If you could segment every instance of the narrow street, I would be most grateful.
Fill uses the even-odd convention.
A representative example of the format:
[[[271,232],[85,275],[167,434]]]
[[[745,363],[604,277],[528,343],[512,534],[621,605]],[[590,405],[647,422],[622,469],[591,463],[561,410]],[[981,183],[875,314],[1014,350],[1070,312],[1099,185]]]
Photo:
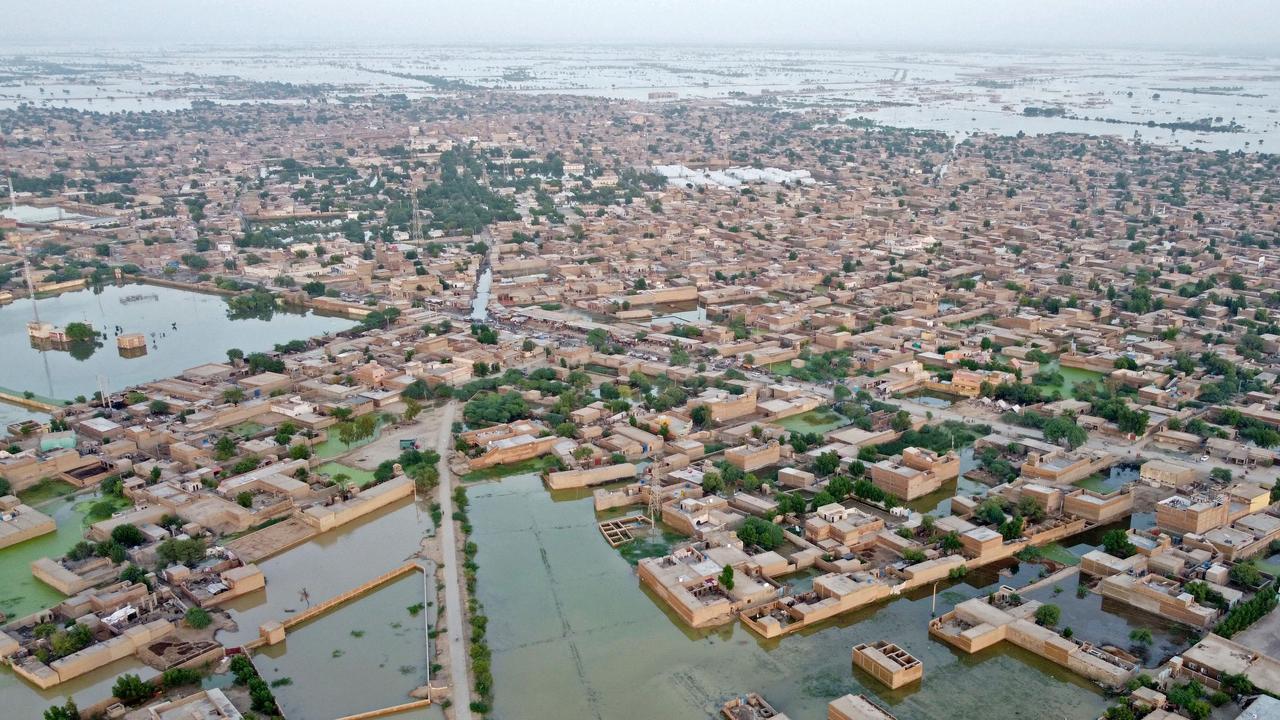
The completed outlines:
[[[454,483],[447,459],[452,452],[452,426],[457,408],[457,401],[451,401],[445,408],[438,432],[437,449],[441,458],[439,463],[440,479],[438,490],[442,521],[439,531],[445,583],[446,626],[449,650],[449,679],[454,717],[460,720],[471,720],[471,691],[468,672],[469,658],[464,632],[463,605],[455,529],[452,517],[454,510],[452,494]]]

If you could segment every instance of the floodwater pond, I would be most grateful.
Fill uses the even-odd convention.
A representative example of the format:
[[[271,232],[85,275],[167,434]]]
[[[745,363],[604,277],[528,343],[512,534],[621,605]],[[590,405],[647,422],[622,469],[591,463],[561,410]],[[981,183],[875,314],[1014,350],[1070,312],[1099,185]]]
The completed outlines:
[[[1092,475],[1074,483],[1075,486],[1102,493],[1109,493],[1119,489],[1126,485],[1137,481],[1139,477],[1139,466],[1133,464],[1121,463],[1110,467],[1106,475],[1099,473]]]
[[[0,308],[0,342],[6,348],[4,362],[0,364],[0,387],[62,400],[91,395],[99,386],[99,376],[111,391],[171,376],[203,363],[225,361],[227,349],[239,348],[247,353],[272,349],[276,344],[347,330],[355,321],[307,312],[276,311],[270,319],[250,318],[232,320],[223,297],[177,289],[136,284],[106,286],[41,298],[34,302],[41,321],[61,327],[73,322],[87,322],[108,336],[94,343],[74,344],[70,350],[41,349],[31,346],[26,325],[34,319],[33,301],[27,297]],[[116,350],[116,327],[123,333],[142,333],[147,339],[147,353],[139,357],[124,357]]]
[[[409,693],[427,682],[428,662],[426,639],[427,616],[434,616],[435,607],[424,608],[424,577],[415,571],[291,630],[283,643],[262,648],[253,660],[267,682],[289,681],[273,689],[281,709],[288,718],[339,717],[393,706],[411,700]]]
[[[221,631],[216,639],[231,648],[258,637],[258,626],[270,620],[285,620],[291,615],[360,585],[407,562],[420,550],[422,539],[433,531],[428,500],[406,499],[342,527],[315,537],[296,547],[257,563],[267,577],[266,589],[228,602],[225,606],[239,627],[235,631]]]
[[[82,708],[104,700],[110,696],[112,687],[119,676],[128,673],[139,675],[144,680],[153,678],[160,673],[132,657],[126,657],[47,690],[42,690],[25,682],[13,673],[7,665],[0,667],[0,703],[3,718],[23,719],[39,719],[45,710],[54,705],[62,705],[69,696]]]
[[[478,546],[478,596],[488,617],[495,680],[494,717],[503,720],[570,720],[635,716],[701,720],[718,714],[720,705],[732,695],[760,691],[774,706],[798,720],[825,717],[827,702],[850,691],[873,695],[901,720],[986,716],[994,706],[1013,717],[1098,718],[1107,702],[1094,685],[1033,655],[1004,644],[968,657],[927,636],[932,597],[926,590],[858,611],[780,639],[763,641],[739,623],[699,632],[685,627],[639,581],[631,564],[600,537],[589,492],[572,495],[547,493],[537,475],[523,475],[468,487],[473,537]],[[856,643],[884,639],[899,643],[925,663],[925,682],[891,692],[851,668],[850,649]],[[1022,585],[1039,576],[1039,565],[1012,565],[1013,576],[991,570],[971,573],[966,579],[938,586],[937,613],[1003,584]]]
[[[989,490],[988,486],[980,482],[966,478],[964,474],[977,468],[979,464],[975,461],[972,447],[965,447],[959,451],[960,461],[960,473],[956,479],[943,483],[938,490],[910,501],[903,503],[910,510],[939,517],[951,515],[950,500],[958,494],[965,495],[985,496]]]

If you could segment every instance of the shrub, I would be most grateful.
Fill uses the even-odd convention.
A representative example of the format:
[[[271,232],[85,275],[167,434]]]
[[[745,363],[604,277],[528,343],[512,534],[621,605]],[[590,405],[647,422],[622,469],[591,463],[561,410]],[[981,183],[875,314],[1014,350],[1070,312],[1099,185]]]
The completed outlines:
[[[171,688],[186,685],[193,685],[199,683],[202,677],[200,673],[194,669],[182,668],[172,668],[163,672],[161,678],[161,682],[165,688]]]
[[[195,629],[203,629],[209,626],[212,622],[212,616],[204,609],[197,607],[190,607],[187,611],[184,617],[186,624]]]
[[[1034,613],[1037,623],[1043,626],[1051,627],[1057,624],[1060,619],[1061,611],[1058,606],[1051,604],[1046,604],[1039,607]]]

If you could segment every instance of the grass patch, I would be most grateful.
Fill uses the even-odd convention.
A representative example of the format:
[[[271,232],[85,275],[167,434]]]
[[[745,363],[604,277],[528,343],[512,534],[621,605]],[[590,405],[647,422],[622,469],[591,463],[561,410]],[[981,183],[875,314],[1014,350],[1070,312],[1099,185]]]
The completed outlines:
[[[544,470],[555,468],[557,464],[556,458],[551,454],[514,463],[493,466],[472,471],[460,477],[463,482],[474,482],[497,479],[514,475],[532,473],[540,473]]]
[[[1040,548],[1040,554],[1044,557],[1063,565],[1074,566],[1079,564],[1080,559],[1073,554],[1066,548],[1056,543],[1051,543]]]
[[[775,423],[792,432],[805,433],[824,433],[851,423],[849,419],[829,408],[823,407],[775,421]]]
[[[74,493],[77,488],[67,482],[52,478],[44,478],[32,486],[16,493],[22,502],[28,505],[33,506]]]
[[[85,511],[83,522],[86,526],[109,518],[116,512],[134,506],[131,499],[113,496],[105,496],[96,499],[77,504],[76,509]]]

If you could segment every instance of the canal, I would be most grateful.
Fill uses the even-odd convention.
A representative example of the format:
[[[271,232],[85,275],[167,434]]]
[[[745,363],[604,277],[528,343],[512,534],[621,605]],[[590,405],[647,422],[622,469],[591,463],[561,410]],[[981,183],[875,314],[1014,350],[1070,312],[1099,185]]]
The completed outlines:
[[[473,537],[479,548],[478,596],[488,617],[495,681],[494,717],[503,720],[568,720],[623,717],[706,718],[717,714],[721,703],[735,694],[756,690],[796,720],[823,718],[828,700],[853,691],[875,696],[902,720],[988,716],[994,712],[1011,717],[1097,718],[1107,703],[1098,689],[1074,675],[1016,648],[1001,645],[973,656],[961,655],[926,634],[932,599],[927,591],[861,610],[782,639],[763,641],[738,623],[702,632],[685,628],[639,583],[631,564],[599,536],[590,493],[548,494],[537,475],[523,475],[468,487]],[[856,643],[882,639],[898,642],[925,663],[924,683],[891,692],[851,669],[850,649]],[[1040,566],[1023,564],[1012,567],[1012,575],[981,571],[938,591],[938,612],[1004,584],[1022,585],[1039,576]]]
[[[247,353],[272,349],[276,344],[345,330],[356,324],[352,320],[301,312],[276,311],[269,319],[254,318],[232,319],[227,316],[227,307],[222,297],[177,289],[132,284],[106,286],[37,299],[40,320],[61,327],[72,322],[86,322],[108,336],[95,343],[83,343],[66,350],[41,350],[32,346],[27,334],[27,323],[33,320],[32,299],[21,299],[0,308],[0,341],[5,349],[4,363],[0,363],[0,387],[66,400],[95,392],[101,375],[110,391],[174,375],[205,362],[225,361],[228,348],[239,348]],[[123,333],[142,333],[147,339],[147,355],[131,358],[122,356],[116,348],[116,327]]]

